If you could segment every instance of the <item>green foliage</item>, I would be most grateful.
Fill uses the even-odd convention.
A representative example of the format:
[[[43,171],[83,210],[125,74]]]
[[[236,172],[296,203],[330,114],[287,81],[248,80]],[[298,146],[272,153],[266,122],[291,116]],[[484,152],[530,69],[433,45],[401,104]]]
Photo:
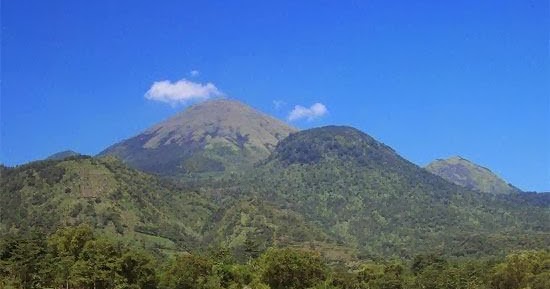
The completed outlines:
[[[405,160],[388,147],[354,128],[329,126],[298,132],[281,141],[273,153],[268,159],[239,181],[239,199],[244,195],[252,195],[275,208],[300,213],[305,224],[312,224],[325,235],[311,235],[306,238],[349,246],[361,251],[363,256],[410,257],[420,252],[438,251],[447,256],[483,256],[497,254],[504,250],[545,248],[550,246],[549,207],[547,202],[527,201],[522,194],[500,195],[485,194],[454,185]],[[286,237],[297,244],[303,242],[298,235],[291,235],[287,233]]]
[[[339,262],[348,262],[358,258],[393,257],[411,258],[419,253],[436,251],[447,257],[496,255],[520,249],[537,249],[550,247],[549,198],[543,194],[510,194],[498,196],[471,191],[452,184],[403,159],[390,148],[358,130],[347,127],[325,127],[295,133],[280,142],[271,156],[252,170],[239,174],[228,172],[221,177],[176,182],[172,179],[163,179],[130,169],[112,157],[96,158],[81,156],[32,163],[14,168],[1,167],[0,190],[0,228],[19,230],[38,229],[53,233],[58,227],[87,224],[110,236],[115,236],[141,244],[162,254],[171,255],[178,251],[201,249],[211,246],[225,246],[236,256],[239,262],[255,258],[271,246],[322,247],[325,255],[335,255]],[[246,148],[246,137],[241,134],[240,143]],[[202,153],[192,155],[202,163]],[[220,152],[219,147],[211,144],[208,148]]]
[[[1,280],[5,280],[2,286],[13,286],[19,288],[75,288],[145,288],[150,289],[157,288],[156,270],[155,261],[150,254],[142,252],[113,240],[97,236],[90,226],[83,225],[75,227],[68,227],[57,231],[45,239],[43,235],[31,233],[11,235],[2,238],[0,244],[0,274]]]
[[[213,274],[213,269],[214,263],[210,260],[203,257],[192,255],[181,255],[176,258],[168,267],[162,276],[161,283],[161,288],[172,289],[180,288],[191,289],[197,289],[216,288],[219,282]]]
[[[3,283],[0,281],[0,287],[4,286],[16,288],[39,288],[49,281],[47,280],[51,277],[46,275],[47,258],[46,245],[45,241],[38,232],[33,232],[24,237],[12,234],[6,236],[0,239],[0,279]]]
[[[544,252],[529,251],[525,252],[520,252],[509,255],[504,262],[495,267],[494,273],[491,279],[491,288],[498,289],[527,288],[550,288],[550,279],[548,278],[550,275],[550,252]]]
[[[0,180],[0,227],[24,230],[31,228],[43,229],[51,233],[61,226],[70,225],[87,224],[105,231],[112,235],[122,235],[133,240],[147,242],[153,237],[165,239],[162,243],[168,249],[192,247],[197,246],[204,223],[215,209],[208,201],[194,192],[184,191],[171,183],[131,169],[111,157],[97,159],[84,156],[77,156],[56,160],[51,160],[32,163],[15,168],[4,168]]]
[[[329,264],[318,252],[286,248],[270,248],[257,258],[239,264],[227,248],[213,248],[205,255],[198,253],[181,253],[167,260],[151,253],[106,237],[87,225],[60,229],[49,235],[37,233],[11,233],[0,238],[0,288],[61,288],[100,289],[122,288],[133,289],[223,289],[251,288],[258,289],[414,289],[547,289],[550,272],[550,251],[520,251],[509,254],[506,258],[486,259],[454,258],[450,259],[434,255],[420,255],[411,260],[381,260],[358,263],[350,266]]]
[[[273,289],[290,289],[309,288],[317,284],[326,279],[327,269],[318,255],[309,252],[286,249],[270,249],[262,257],[260,261],[260,265],[262,269],[261,279]]]
[[[134,284],[137,288],[144,289],[152,289],[157,288],[158,279],[156,275],[157,270],[156,263],[157,263],[150,254],[139,250],[132,249],[130,250],[126,250],[120,257],[118,261],[119,263],[119,273],[125,284]]]

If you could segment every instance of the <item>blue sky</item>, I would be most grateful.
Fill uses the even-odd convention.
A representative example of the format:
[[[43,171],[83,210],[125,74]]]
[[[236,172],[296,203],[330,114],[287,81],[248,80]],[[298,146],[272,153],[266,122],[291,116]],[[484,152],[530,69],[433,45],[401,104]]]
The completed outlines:
[[[168,103],[144,97],[155,82],[166,81],[171,85],[183,79],[199,88],[210,82],[217,92],[245,102],[265,112],[286,120],[296,104],[305,107],[305,117],[292,118],[292,125],[303,128],[334,124],[343,124],[355,126],[391,146],[411,161],[423,165],[436,158],[459,155],[490,168],[507,180],[525,190],[550,190],[550,109],[549,4],[548,0],[488,1],[271,1],[100,1],[1,1],[1,161],[10,166],[45,157],[60,150],[69,149],[94,155],[112,143],[131,136],[181,110],[189,103]],[[311,114],[307,107],[320,102],[326,109],[326,113]]]

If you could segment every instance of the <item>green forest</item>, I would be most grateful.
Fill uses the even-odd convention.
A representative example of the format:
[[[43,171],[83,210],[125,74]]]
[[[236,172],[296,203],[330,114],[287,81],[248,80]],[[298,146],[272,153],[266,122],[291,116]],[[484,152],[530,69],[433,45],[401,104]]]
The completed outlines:
[[[550,289],[550,113],[549,56],[550,0],[506,1],[140,1],[0,0],[0,289]]]
[[[478,288],[499,289],[550,288],[550,260],[549,195],[519,192],[496,194],[475,191],[453,184],[402,158],[391,148],[354,128],[330,126],[292,134],[279,143],[270,157],[239,173],[227,172],[221,175],[181,178],[153,175],[133,169],[114,157],[69,156],[65,158],[33,162],[15,167],[0,166],[0,266],[1,288],[183,288],[296,288],[416,288]]]
[[[259,244],[247,242],[245,252],[246,260],[238,262],[226,247],[214,247],[195,253],[181,253],[168,256],[154,251],[146,251],[138,247],[96,234],[89,225],[62,228],[47,236],[38,232],[6,235],[0,240],[0,288],[88,288],[92,289],[113,288],[171,289],[182,288],[196,289],[221,288],[303,289],[308,288],[360,289],[364,288],[389,289],[412,288],[464,288],[511,289],[520,288],[543,289],[550,288],[550,252],[546,250],[518,251],[499,258],[445,258],[437,254],[419,254],[410,259],[381,259],[364,261],[348,266],[328,263],[322,253],[313,249],[271,248],[259,250]]]

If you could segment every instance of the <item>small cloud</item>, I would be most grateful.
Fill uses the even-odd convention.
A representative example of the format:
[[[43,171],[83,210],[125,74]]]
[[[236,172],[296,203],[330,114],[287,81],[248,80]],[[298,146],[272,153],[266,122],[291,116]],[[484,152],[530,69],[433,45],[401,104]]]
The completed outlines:
[[[189,74],[191,77],[195,77],[201,74],[200,73],[198,70],[191,70],[189,73]]]
[[[325,105],[321,103],[316,103],[314,104],[308,108],[298,105],[296,105],[289,115],[288,118],[289,121],[293,121],[306,118],[309,121],[319,118],[325,115],[328,111]]]
[[[185,79],[178,80],[180,81],[172,82],[167,80],[154,82],[150,89],[146,92],[145,97],[150,100],[158,101],[167,103],[174,105],[194,100],[203,100],[212,97],[219,96],[223,96],[223,93],[218,90],[214,84],[210,83],[203,84],[190,81]]]
[[[273,104],[276,110],[280,109],[282,107],[286,104],[286,102],[279,100],[273,100]]]

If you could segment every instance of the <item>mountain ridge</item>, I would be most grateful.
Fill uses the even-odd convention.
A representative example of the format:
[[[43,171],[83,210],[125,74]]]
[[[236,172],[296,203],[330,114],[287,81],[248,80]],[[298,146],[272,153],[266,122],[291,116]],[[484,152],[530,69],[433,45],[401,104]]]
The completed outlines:
[[[328,252],[345,248],[351,254],[373,257],[398,256],[409,258],[416,252],[427,252],[435,248],[447,256],[488,255],[516,248],[543,248],[550,245],[550,227],[542,221],[549,216],[548,196],[516,194],[496,195],[476,192],[451,183],[402,158],[392,149],[359,130],[348,127],[329,126],[296,132],[278,143],[270,158],[242,172],[225,174],[218,178],[193,181],[155,176],[129,168],[114,157],[72,157],[62,160],[39,161],[15,168],[1,167],[0,203],[6,206],[0,213],[1,229],[51,228],[82,223],[89,223],[109,234],[168,250],[204,249],[209,246],[221,246],[236,252],[244,252],[250,244],[256,244],[263,250],[272,246],[321,246]]]
[[[550,215],[548,196],[522,193],[497,195],[484,193],[455,184],[405,159],[392,148],[360,130],[347,126],[327,126],[298,131],[241,103],[230,100],[216,100],[195,105],[134,137],[112,146],[98,157],[77,156],[63,159],[41,161],[14,168],[0,166],[1,180],[0,199],[8,208],[0,212],[0,228],[30,227],[52,227],[85,222],[120,237],[151,241],[164,249],[201,248],[219,246],[243,253],[251,243],[263,249],[273,246],[321,246],[329,251],[338,248],[372,258],[395,256],[409,258],[416,252],[428,252],[435,249],[451,256],[496,254],[500,251],[518,248],[541,248],[550,246],[550,226],[543,221]]]
[[[13,168],[2,168],[0,182],[0,199],[2,206],[0,213],[0,227],[4,231],[12,229],[28,230],[32,228],[50,231],[60,227],[86,223],[102,230],[108,234],[138,240],[151,244],[157,243],[168,248],[194,247],[198,243],[201,227],[195,223],[205,216],[205,212],[215,209],[194,192],[186,192],[151,175],[129,168],[113,157],[94,158],[89,156],[74,156],[58,160],[45,160],[30,163]],[[181,213],[191,209],[196,213],[192,216]]]
[[[65,151],[60,151],[56,153],[52,154],[45,159],[47,160],[61,160],[65,158],[82,155],[81,154],[72,150],[63,150]]]
[[[475,252],[479,242],[495,242],[504,247],[512,245],[503,239],[514,236],[519,243],[524,234],[531,234],[544,244],[550,244],[550,236],[543,234],[550,228],[539,219],[548,216],[548,211],[540,197],[527,202],[514,194],[506,198],[497,198],[493,195],[470,190],[447,181],[398,155],[394,150],[361,131],[354,128],[342,126],[328,126],[300,131],[291,135],[279,143],[270,158],[255,167],[255,171],[247,173],[249,183],[243,180],[242,188],[246,187],[261,199],[306,216],[305,220],[319,225],[329,238],[356,248],[368,255],[385,254],[410,254],[411,247],[424,252],[447,243],[448,248],[440,248],[448,254],[462,254],[463,250]],[[495,212],[508,211],[511,216],[505,217]]]
[[[488,193],[505,194],[522,192],[520,190],[502,179],[488,168],[477,164],[467,159],[460,156],[455,156],[444,159],[438,159],[428,164],[425,169],[451,182],[464,187],[475,190]]]

